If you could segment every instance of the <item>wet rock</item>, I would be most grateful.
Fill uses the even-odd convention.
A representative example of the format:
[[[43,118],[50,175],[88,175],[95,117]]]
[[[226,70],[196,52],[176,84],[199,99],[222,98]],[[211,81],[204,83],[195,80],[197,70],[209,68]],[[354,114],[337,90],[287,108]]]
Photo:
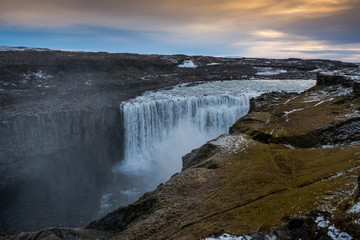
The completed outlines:
[[[350,120],[334,126],[330,126],[330,127],[324,130],[319,132],[319,141],[324,145],[336,145],[336,144],[340,145],[353,143],[360,142],[360,119],[352,119]]]
[[[317,83],[316,81],[316,85],[335,85],[340,84],[346,86],[348,86],[352,84],[353,83],[349,83],[349,79],[348,81],[345,76],[330,74],[318,73],[316,77]]]
[[[353,92],[357,95],[359,95],[360,93],[360,82],[357,82],[357,81],[353,83]]]

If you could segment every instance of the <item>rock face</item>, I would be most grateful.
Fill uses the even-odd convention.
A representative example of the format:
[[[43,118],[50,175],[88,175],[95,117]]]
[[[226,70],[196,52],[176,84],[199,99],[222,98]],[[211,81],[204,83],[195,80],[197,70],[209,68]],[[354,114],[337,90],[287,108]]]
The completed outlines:
[[[278,239],[311,238],[320,238],[330,233],[335,235],[359,237],[359,226],[351,223],[357,219],[350,210],[356,195],[360,165],[360,156],[359,137],[357,133],[359,100],[351,89],[336,84],[329,86],[317,86],[301,94],[274,93],[263,95],[253,101],[251,112],[233,125],[230,135],[224,135],[185,156],[183,171],[155,190],[145,195],[132,205],[119,209],[108,215],[87,225],[86,229],[111,230],[120,231],[114,235],[114,239],[197,239],[209,236],[218,236],[225,232],[243,236],[247,234],[255,239],[261,239],[272,236]]]
[[[347,78],[346,80],[345,76],[339,75],[328,74],[318,73],[317,76],[317,85],[333,85],[340,84],[344,85],[348,83]]]
[[[332,61],[291,59],[283,60],[253,59],[243,58],[239,59],[204,57],[94,53],[50,51],[10,51],[0,52],[0,232],[15,233],[51,226],[81,226],[96,216],[101,192],[112,183],[111,168],[114,162],[121,161],[123,140],[122,119],[118,109],[121,102],[149,90],[154,90],[183,82],[240,79],[315,79],[317,69],[329,71],[341,69],[357,69],[356,65]],[[278,109],[278,105],[298,95],[275,94],[262,97],[267,105],[253,103],[252,112],[232,127],[232,136],[224,136],[216,143],[210,143],[184,157],[184,170],[153,192],[147,194],[130,206],[121,208],[103,218],[88,224],[85,229],[65,230],[61,228],[37,233],[23,233],[22,238],[45,239],[50,236],[62,239],[70,239],[74,236],[93,239],[98,237],[137,238],[142,239],[204,237],[216,230],[226,228],[237,234],[257,231],[265,223],[257,222],[252,226],[243,227],[229,222],[231,209],[236,209],[262,199],[274,192],[282,191],[282,181],[296,186],[320,179],[341,170],[337,168],[300,181],[293,173],[292,166],[296,161],[279,160],[278,165],[268,165],[275,173],[279,165],[284,176],[271,186],[264,185],[272,176],[256,179],[251,191],[244,183],[252,181],[251,175],[246,174],[240,179],[234,174],[245,166],[248,154],[259,150],[264,152],[279,151],[261,142],[272,143],[279,147],[289,143],[294,147],[317,147],[322,145],[347,144],[356,142],[358,138],[358,129],[351,140],[345,136],[357,125],[357,99],[350,88],[341,89],[335,85],[321,87],[304,101],[314,100],[315,96],[320,96],[316,112],[326,106],[331,105],[328,111],[318,111],[328,116],[303,132],[292,132],[294,127],[285,124],[301,121],[291,121],[302,111],[292,112],[293,108],[300,109],[303,105],[293,106],[291,100]],[[252,171],[263,171],[262,162],[267,160],[249,157],[250,161],[260,161],[252,167]],[[286,126],[286,132],[277,127],[272,134],[267,121],[278,121],[277,126]],[[229,151],[224,142],[236,147],[239,151]],[[324,161],[332,156],[330,148],[324,157]],[[356,157],[353,162],[344,165],[344,169],[357,163]],[[349,156],[355,151],[354,149],[345,147]],[[331,130],[335,126],[342,126],[338,132]],[[225,222],[211,221],[218,216]],[[234,201],[235,195],[245,197]],[[240,225],[251,219],[250,214]],[[234,184],[227,185],[230,179],[234,179]],[[299,166],[308,167],[306,161]],[[316,156],[316,151],[308,156]],[[239,160],[226,160],[232,157]],[[340,164],[334,160],[335,167]],[[243,190],[235,187],[244,186]]]
[[[120,102],[147,90],[176,83],[171,81],[162,83],[155,80],[146,81],[139,79],[145,72],[149,74],[170,72],[177,67],[174,63],[162,60],[158,57],[150,57],[125,54],[113,55],[105,53],[90,54],[53,51],[29,51],[23,52],[9,51],[0,53],[0,109],[0,165],[0,204],[0,230],[12,233],[46,227],[63,225],[72,226],[81,226],[97,215],[101,193],[112,181],[111,169],[114,163],[122,159],[123,136],[122,131],[122,120],[119,110]]]

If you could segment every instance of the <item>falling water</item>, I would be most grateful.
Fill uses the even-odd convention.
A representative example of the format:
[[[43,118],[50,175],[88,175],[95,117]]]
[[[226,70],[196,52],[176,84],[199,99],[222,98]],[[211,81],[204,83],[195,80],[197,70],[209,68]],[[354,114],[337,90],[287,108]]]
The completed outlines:
[[[182,166],[181,157],[195,148],[199,147],[206,142],[226,132],[235,121],[248,112],[250,99],[263,93],[275,91],[300,92],[314,85],[316,81],[304,80],[254,80],[250,81],[232,81],[214,82],[188,87],[184,84],[177,86],[170,90],[162,90],[155,92],[148,92],[134,99],[121,103],[120,108],[124,121],[124,133],[125,145],[124,160],[118,165],[114,167],[114,173],[122,177],[119,186],[123,183],[123,187],[118,188],[118,194],[116,198],[125,198],[129,201],[133,201],[141,194],[152,189],[162,182],[166,181],[173,174],[180,171]],[[107,194],[105,198],[109,198],[109,192]],[[109,206],[108,202],[102,205]],[[116,193],[112,192],[111,196]]]
[[[181,169],[181,155],[171,156],[177,152],[176,147],[184,149],[183,155],[197,145],[196,143],[201,143],[224,132],[241,116],[247,113],[249,106],[249,98],[253,95],[249,94],[236,96],[225,95],[217,96],[203,96],[177,97],[165,99],[154,99],[144,102],[128,102],[120,105],[124,115],[125,137],[125,160],[120,170],[137,174],[143,174],[150,169],[161,169],[163,164],[167,165],[169,172],[158,172],[157,176],[163,175],[162,180],[165,180],[171,174]],[[172,140],[174,144],[169,144]],[[167,159],[162,159],[164,155]]]

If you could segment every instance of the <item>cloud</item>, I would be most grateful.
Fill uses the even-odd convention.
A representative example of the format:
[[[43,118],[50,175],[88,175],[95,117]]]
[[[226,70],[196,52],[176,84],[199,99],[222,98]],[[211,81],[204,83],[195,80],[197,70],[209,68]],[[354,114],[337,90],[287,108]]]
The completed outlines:
[[[266,38],[281,38],[286,36],[287,35],[281,32],[277,31],[276,31],[269,29],[265,29],[267,30],[263,30],[255,31],[253,34],[256,36]]]
[[[294,52],[298,53],[315,54],[337,54],[346,55],[344,54],[351,55],[358,55],[360,54],[360,50],[344,50],[340,49],[342,50],[277,50],[281,52],[286,52],[290,53]]]
[[[102,25],[123,28],[127,26],[141,30],[148,27],[170,30],[170,26],[177,26],[195,24],[199,24],[211,26],[236,26],[251,22],[256,25],[261,24],[265,24],[278,21],[281,19],[296,19],[300,17],[317,17],[321,15],[326,15],[351,8],[352,1],[348,0],[341,1],[329,0],[319,0],[315,1],[305,0],[291,0],[287,1],[273,0],[248,0],[244,1],[226,0],[201,0],[195,1],[185,0],[181,1],[169,0],[134,0],[130,1],[120,0],[104,0],[100,1],[88,0],[78,0],[74,1],[66,0],[51,0],[47,1],[39,0],[2,0],[0,4],[0,18],[4,21],[11,25],[24,25],[45,27],[64,26],[81,24]]]
[[[241,55],[252,54],[256,51],[277,56],[289,54],[309,55],[311,51],[325,51],[334,46],[340,51],[345,50],[346,44],[360,44],[360,14],[360,0],[290,0],[286,1],[274,0],[185,0],[181,1],[169,0],[104,0],[100,1],[90,0],[1,0],[0,5],[0,27],[9,28],[53,32],[64,32],[68,34],[79,31],[84,32],[91,31],[95,34],[105,34],[104,38],[114,42],[118,39],[139,40],[139,39],[169,46],[180,45],[193,49],[203,46],[209,47],[209,55],[216,48],[222,49],[226,55],[230,52],[241,51],[236,53]],[[312,52],[312,54],[325,54],[325,52]]]

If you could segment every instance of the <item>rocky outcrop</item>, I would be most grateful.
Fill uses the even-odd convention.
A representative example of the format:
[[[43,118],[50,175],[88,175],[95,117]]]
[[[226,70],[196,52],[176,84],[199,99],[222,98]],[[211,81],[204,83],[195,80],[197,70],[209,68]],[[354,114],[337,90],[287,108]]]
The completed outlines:
[[[344,85],[344,86],[349,85],[349,81],[347,80],[345,76],[332,74],[330,73],[331,74],[318,73],[317,76],[317,85],[335,85],[339,84]]]
[[[202,165],[206,159],[207,160],[208,160],[217,153],[219,153],[219,148],[211,143],[208,143],[201,147],[202,148],[192,150],[191,152],[182,157],[183,165],[183,170],[196,166],[201,163]],[[216,165],[213,165],[209,160],[209,162],[212,167],[208,166],[208,168],[216,168]]]
[[[324,86],[320,85],[301,94],[267,94],[259,97],[259,102],[252,104],[252,112],[239,120],[231,129],[231,135],[226,135],[208,143],[184,157],[184,169],[165,184],[135,204],[145,203],[149,196],[159,199],[157,207],[153,206],[138,210],[131,206],[113,213],[88,225],[89,229],[103,229],[105,221],[110,221],[109,226],[126,218],[118,212],[126,213],[130,209],[140,215],[123,225],[111,229],[119,231],[113,239],[197,239],[209,236],[218,237],[224,233],[244,236],[250,236],[254,239],[262,239],[266,237],[276,237],[276,239],[309,238],[321,238],[330,234],[346,236],[359,237],[358,226],[352,222],[357,219],[350,209],[355,202],[360,164],[358,134],[349,130],[357,131],[359,99],[354,95],[351,88],[345,88],[340,85]],[[192,184],[201,180],[201,187],[196,187]],[[258,136],[261,132],[265,136],[268,142]],[[183,178],[195,173],[196,178]],[[182,191],[178,192],[180,188],[186,190],[186,194]],[[217,180],[214,186],[215,175]],[[173,198],[177,200],[166,201]]]
[[[360,93],[360,82],[354,82],[353,85],[353,92],[357,95],[359,95]]]

